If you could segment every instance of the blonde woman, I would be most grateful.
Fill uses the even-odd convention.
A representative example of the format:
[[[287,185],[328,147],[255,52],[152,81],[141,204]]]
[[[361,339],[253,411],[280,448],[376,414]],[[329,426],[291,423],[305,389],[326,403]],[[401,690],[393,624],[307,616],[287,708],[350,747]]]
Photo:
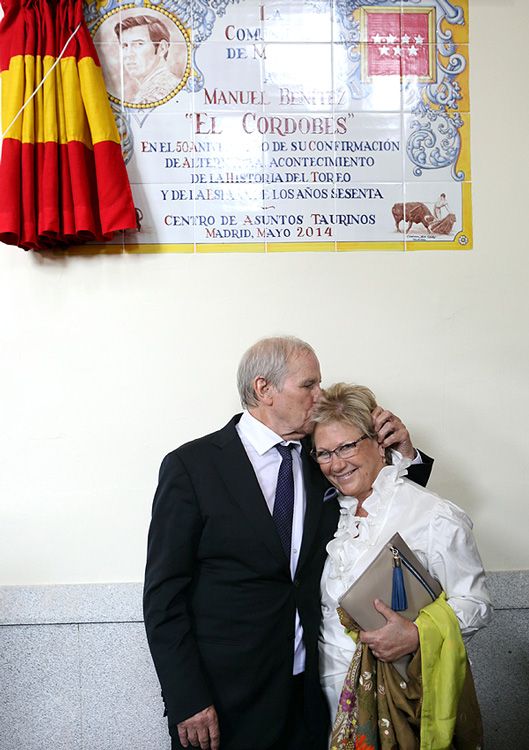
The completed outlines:
[[[422,653],[423,668],[428,644],[420,639],[420,627],[390,609],[387,602],[377,601],[373,605],[387,620],[386,625],[378,630],[360,633],[356,643],[342,624],[337,613],[338,599],[374,559],[384,544],[397,532],[429,571],[441,584],[446,596],[444,608],[433,612],[455,624],[451,637],[467,639],[490,620],[491,607],[481,560],[472,533],[472,523],[466,513],[454,504],[420,487],[406,478],[409,461],[395,452],[386,452],[378,445],[371,415],[377,404],[373,393],[366,387],[338,384],[324,391],[314,413],[313,456],[324,474],[337,490],[340,507],[340,520],[334,537],[327,545],[328,555],[321,582],[323,616],[319,642],[321,683],[331,710],[342,730],[340,748],[357,747],[345,744],[344,726],[352,737],[358,730],[358,714],[345,716],[358,706],[359,682],[367,672],[360,664],[360,648],[368,660],[370,678],[363,681],[362,700],[371,680],[373,697],[370,710],[379,712],[364,730],[379,737],[363,735],[366,748],[372,746],[411,748],[418,747],[420,715],[422,695],[411,694],[416,689],[422,691],[420,659],[414,659],[418,670],[417,686],[404,682],[389,663],[405,655]],[[356,652],[356,683],[350,669]],[[438,716],[433,719],[439,724],[445,717]],[[454,715],[458,696],[454,694]],[[461,641],[459,654],[465,654]],[[466,672],[458,676],[464,681]],[[446,666],[446,661],[434,666]]]

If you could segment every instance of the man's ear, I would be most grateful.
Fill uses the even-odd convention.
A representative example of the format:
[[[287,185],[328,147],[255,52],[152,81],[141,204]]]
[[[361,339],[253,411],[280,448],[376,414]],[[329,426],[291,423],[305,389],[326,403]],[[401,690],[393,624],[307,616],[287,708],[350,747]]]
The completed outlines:
[[[156,51],[157,55],[159,52],[159,58],[164,57],[162,58],[167,59],[169,48],[168,42],[164,39],[163,39],[158,42],[157,48],[156,46]]]
[[[259,376],[254,379],[253,384],[254,391],[259,401],[264,404],[271,405],[273,398],[273,387],[264,377]]]
[[[386,450],[383,446],[383,445],[379,443],[378,446],[378,450],[379,454],[384,461],[386,461]]]

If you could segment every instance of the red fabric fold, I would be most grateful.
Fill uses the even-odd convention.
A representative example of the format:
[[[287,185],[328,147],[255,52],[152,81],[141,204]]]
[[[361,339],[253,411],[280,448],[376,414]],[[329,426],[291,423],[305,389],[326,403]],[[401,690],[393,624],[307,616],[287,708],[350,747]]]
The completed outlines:
[[[5,132],[0,163],[0,240],[5,243],[36,250],[62,248],[89,240],[107,241],[118,231],[136,228],[136,218],[130,186],[102,77],[98,57],[83,16],[81,0],[1,0],[5,14],[0,24],[0,69],[3,73],[2,84],[5,88],[3,97],[2,128]],[[59,57],[68,39],[79,23],[80,27],[65,49],[61,60],[76,64],[89,62],[90,86],[100,85],[104,94],[101,99],[109,108],[104,112],[97,108],[97,117],[111,122],[103,137],[113,140],[101,140],[93,114],[85,112],[76,131],[84,133],[79,140],[68,140],[66,117],[73,116],[66,104],[71,93],[72,75],[66,80],[61,71],[61,61],[49,75],[55,86],[44,85],[18,116],[14,127],[9,127],[15,113],[29,98],[40,82],[45,58],[48,66]],[[50,128],[43,128],[38,117],[61,123],[56,137],[50,137]],[[80,85],[76,95],[83,99]]]

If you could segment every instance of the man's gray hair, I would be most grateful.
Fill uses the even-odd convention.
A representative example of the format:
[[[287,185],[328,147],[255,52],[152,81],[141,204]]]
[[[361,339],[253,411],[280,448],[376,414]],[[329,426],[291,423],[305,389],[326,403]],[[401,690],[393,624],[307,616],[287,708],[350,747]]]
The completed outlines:
[[[237,385],[242,406],[246,408],[257,406],[259,402],[255,393],[253,383],[256,377],[261,377],[277,389],[281,390],[288,371],[288,363],[291,357],[307,352],[315,355],[313,348],[307,343],[293,336],[285,336],[283,337],[272,337],[261,339],[248,349],[241,358],[237,373]]]

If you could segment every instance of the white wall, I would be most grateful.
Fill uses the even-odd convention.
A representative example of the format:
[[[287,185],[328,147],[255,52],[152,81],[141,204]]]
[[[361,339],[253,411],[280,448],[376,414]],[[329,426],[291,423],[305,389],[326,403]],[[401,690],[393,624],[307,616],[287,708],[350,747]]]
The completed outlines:
[[[129,581],[142,579],[147,526],[159,463],[164,454],[182,442],[221,426],[238,408],[234,377],[240,353],[259,336],[289,332],[309,340],[320,354],[325,384],[343,378],[372,386],[380,402],[403,417],[418,445],[437,458],[430,486],[470,512],[487,569],[529,568],[528,438],[529,406],[527,177],[529,170],[527,81],[529,5],[525,0],[470,0],[471,86],[474,251],[466,252],[235,255],[75,257],[51,260],[7,246],[0,247],[0,456],[0,584]]]

